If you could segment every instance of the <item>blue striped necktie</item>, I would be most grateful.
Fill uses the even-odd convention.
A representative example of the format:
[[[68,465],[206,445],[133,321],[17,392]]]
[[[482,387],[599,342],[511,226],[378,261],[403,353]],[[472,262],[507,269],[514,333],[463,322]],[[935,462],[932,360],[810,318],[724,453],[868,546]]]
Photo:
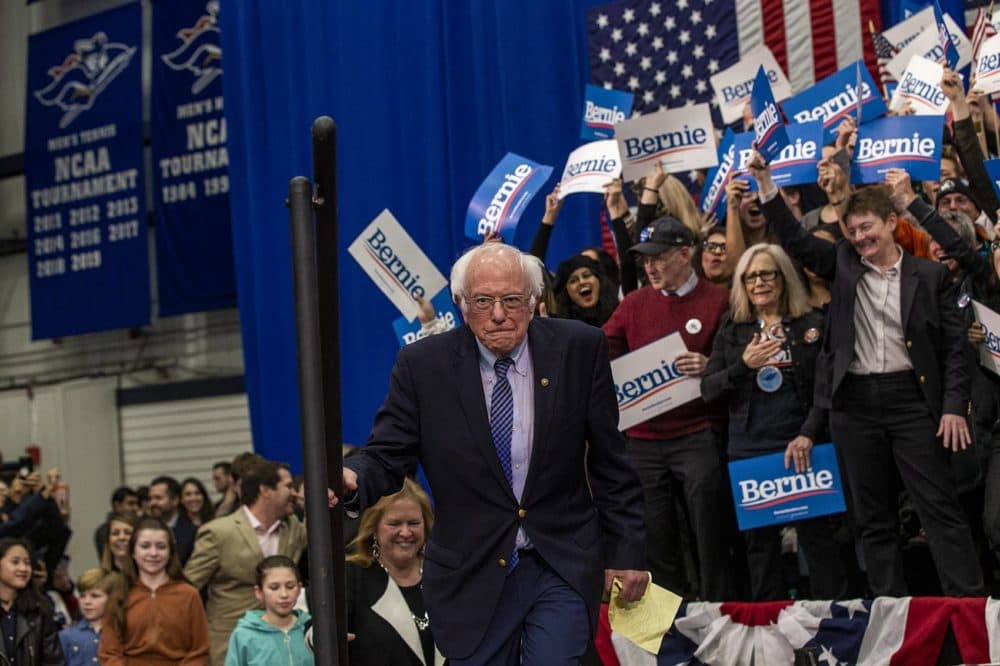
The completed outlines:
[[[497,360],[494,365],[496,375],[491,398],[490,422],[491,432],[500,463],[508,482],[512,486],[512,471],[511,448],[513,421],[513,401],[512,390],[507,377],[508,372],[514,363],[513,359],[506,357]],[[508,574],[516,566],[518,559],[516,546],[508,562]]]

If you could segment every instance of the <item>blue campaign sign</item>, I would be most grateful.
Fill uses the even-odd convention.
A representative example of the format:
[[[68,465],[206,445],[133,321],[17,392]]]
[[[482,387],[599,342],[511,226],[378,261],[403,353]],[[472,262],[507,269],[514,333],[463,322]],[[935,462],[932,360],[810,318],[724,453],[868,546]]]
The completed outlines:
[[[789,143],[770,164],[772,178],[777,187],[782,187],[816,182],[818,177],[818,162],[822,156],[822,147],[824,143],[824,131],[821,121],[785,125]],[[736,162],[739,175],[746,175],[746,165],[753,146],[753,133],[748,132],[735,135]],[[758,187],[755,178],[747,177],[751,191],[757,191]]]
[[[883,182],[888,168],[906,169],[913,180],[938,181],[940,176],[941,141],[945,116],[923,116],[913,115],[883,118],[860,126],[851,171],[851,183],[872,183]]]
[[[727,128],[719,145],[718,160],[718,165],[710,169],[706,175],[700,198],[700,208],[702,213],[714,212],[718,221],[724,223],[727,212],[725,187],[735,172],[735,157],[734,135],[731,129]]]
[[[784,523],[846,511],[843,490],[834,445],[830,443],[814,446],[811,452],[811,467],[805,474],[785,469],[783,452],[736,461],[729,463],[732,493],[740,530]]]
[[[984,162],[988,174],[995,190],[1000,197],[1000,159],[991,159]]]
[[[147,324],[150,318],[149,268],[143,173],[142,83],[141,78],[142,16],[140,3],[133,3],[29,37],[25,147],[26,204],[29,278],[33,340]]]
[[[437,317],[445,322],[448,331],[462,325],[462,320],[452,300],[452,296],[450,288],[444,288],[431,301]],[[424,337],[421,331],[422,325],[418,317],[410,322],[402,315],[393,321],[393,327],[401,347],[408,345]]]
[[[858,63],[853,63],[806,89],[794,97],[782,103],[782,109],[790,122],[800,123],[817,120],[822,121],[827,133],[827,140],[836,139],[837,128],[843,119],[850,116],[855,117],[858,100]],[[868,70],[863,64],[860,68],[861,80],[862,124],[887,114],[887,106]]]
[[[159,315],[164,316],[236,306],[236,288],[230,217],[227,139],[222,87],[223,66],[217,2],[202,0],[157,0],[153,4],[152,39],[152,86],[151,103],[154,207]]]
[[[465,234],[470,240],[480,241],[488,233],[498,230],[505,243],[513,244],[517,224],[524,209],[533,197],[543,186],[551,174],[553,167],[541,164],[512,153],[507,153],[494,168],[479,187],[469,204],[466,216]]]
[[[581,130],[581,136],[586,142],[600,139],[614,138],[614,125],[625,120],[630,116],[634,98],[632,93],[610,89],[588,83],[586,87],[584,109]]]
[[[762,65],[758,70],[750,100],[750,104],[753,120],[756,147],[768,163],[775,159],[788,143],[788,139],[781,113],[774,99],[769,80],[765,70]]]

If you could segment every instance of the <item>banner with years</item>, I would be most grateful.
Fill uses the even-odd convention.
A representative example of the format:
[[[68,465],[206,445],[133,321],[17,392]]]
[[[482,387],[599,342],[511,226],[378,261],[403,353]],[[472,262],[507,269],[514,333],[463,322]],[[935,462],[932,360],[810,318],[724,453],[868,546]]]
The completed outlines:
[[[810,452],[811,466],[807,472],[797,474],[794,469],[785,469],[783,452],[771,454],[730,462],[729,466],[732,494],[740,530],[785,523],[846,511],[841,480],[834,445],[828,443],[814,446]]]
[[[211,0],[156,0],[152,6],[152,79],[151,110],[153,169],[153,206],[156,223],[156,260],[159,315],[164,316],[236,306],[236,287],[231,228],[226,121],[224,113],[222,79],[223,74],[218,2]]]
[[[25,144],[26,217],[32,340],[144,325],[150,321],[150,286],[145,193],[142,100],[142,9],[137,2],[29,36]]]
[[[612,361],[611,366],[619,409],[619,430],[624,430],[682,405],[700,396],[700,380],[696,377],[691,377],[678,370],[674,358],[687,350],[678,331],[657,341],[633,351]]]
[[[406,232],[387,208],[382,211],[350,245],[348,251],[378,287],[400,311],[409,323],[419,315],[420,308],[415,299],[416,295],[431,300],[446,286],[447,281],[421,249]]]

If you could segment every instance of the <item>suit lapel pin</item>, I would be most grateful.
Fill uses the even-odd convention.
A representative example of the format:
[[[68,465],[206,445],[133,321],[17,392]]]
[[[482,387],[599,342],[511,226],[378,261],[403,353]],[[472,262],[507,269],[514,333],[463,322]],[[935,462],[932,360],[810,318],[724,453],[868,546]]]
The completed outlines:
[[[540,383],[542,387],[546,387],[549,385],[550,381],[547,377],[542,377],[540,381]]]

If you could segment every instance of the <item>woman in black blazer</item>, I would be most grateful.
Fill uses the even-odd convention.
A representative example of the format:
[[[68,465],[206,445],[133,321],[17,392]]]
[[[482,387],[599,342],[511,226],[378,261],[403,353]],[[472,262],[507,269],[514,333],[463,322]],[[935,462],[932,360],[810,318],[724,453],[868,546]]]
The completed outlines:
[[[784,451],[786,466],[800,473],[809,468],[812,444],[825,441],[827,412],[813,404],[814,371],[823,328],[823,315],[810,307],[808,293],[786,252],[780,246],[762,243],[750,247],[737,263],[730,295],[730,310],[714,340],[712,353],[700,385],[706,402],[725,398],[729,407],[729,458],[735,460]],[[846,579],[825,517],[798,522],[795,529],[809,568],[812,597],[824,599],[841,598]],[[747,530],[745,536],[754,602],[786,598],[787,588],[782,581],[780,525]]]
[[[352,666],[382,665],[441,666],[445,661],[434,644],[430,623],[422,598],[423,549],[434,519],[428,496],[412,479],[406,479],[402,491],[384,497],[365,511],[352,546],[354,551],[347,559],[346,587],[348,632],[355,635],[349,644],[349,660]]]

